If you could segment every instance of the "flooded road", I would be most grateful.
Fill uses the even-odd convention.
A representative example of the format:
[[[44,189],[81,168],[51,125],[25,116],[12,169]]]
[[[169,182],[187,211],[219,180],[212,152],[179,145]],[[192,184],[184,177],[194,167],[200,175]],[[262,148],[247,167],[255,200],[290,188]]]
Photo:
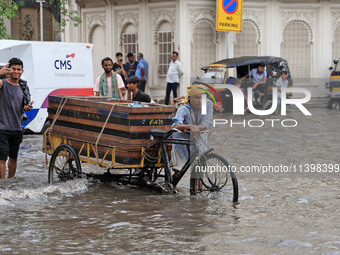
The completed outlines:
[[[237,168],[240,193],[239,203],[233,204],[223,196],[212,198],[197,198],[189,196],[189,177],[185,176],[179,184],[179,195],[161,195],[152,191],[112,184],[96,183],[81,179],[49,187],[47,181],[48,167],[45,163],[45,155],[41,152],[42,144],[42,135],[26,135],[20,149],[19,162],[16,177],[12,179],[0,180],[0,225],[1,229],[0,250],[2,254],[214,254],[317,254],[340,255],[340,173],[329,169],[340,163],[339,157],[340,147],[340,111],[328,111],[324,108],[310,108],[312,116],[308,117],[295,109],[290,109],[286,116],[276,115],[260,118],[250,114],[240,117],[219,115],[214,118],[237,122],[248,121],[252,119],[295,119],[298,123],[297,127],[286,128],[279,125],[254,128],[240,125],[216,125],[209,139],[210,146],[227,159]],[[265,172],[263,166],[279,167],[280,165],[291,168],[291,172]],[[318,164],[327,164],[327,172],[311,172],[311,168]],[[253,166],[258,166],[261,172],[245,172]],[[294,166],[302,171],[293,172]],[[241,166],[245,171],[241,172]]]

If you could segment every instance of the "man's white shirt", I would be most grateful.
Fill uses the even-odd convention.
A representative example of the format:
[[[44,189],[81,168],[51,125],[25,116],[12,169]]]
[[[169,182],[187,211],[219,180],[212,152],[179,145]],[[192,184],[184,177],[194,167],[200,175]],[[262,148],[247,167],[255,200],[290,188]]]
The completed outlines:
[[[169,67],[169,68],[167,73],[166,82],[171,83],[179,83],[180,75],[181,77],[184,73],[182,65],[180,61],[176,60],[175,62],[171,61]]]

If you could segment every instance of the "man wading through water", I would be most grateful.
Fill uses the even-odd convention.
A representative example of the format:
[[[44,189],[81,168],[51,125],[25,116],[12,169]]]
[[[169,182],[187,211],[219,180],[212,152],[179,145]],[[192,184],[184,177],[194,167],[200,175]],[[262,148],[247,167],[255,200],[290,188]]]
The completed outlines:
[[[188,139],[196,137],[198,142],[190,145],[190,152],[191,154],[198,149],[202,152],[206,151],[207,147],[207,135],[204,131],[209,129],[213,123],[213,103],[207,99],[207,113],[203,116],[201,112],[202,102],[202,96],[205,92],[205,87],[202,85],[193,85],[188,87],[187,94],[189,96],[182,101],[182,105],[178,108],[172,127],[184,131],[190,131],[190,134],[183,132],[174,134],[174,138]],[[187,149],[186,145],[174,144],[171,153],[171,160],[170,164],[174,172],[173,177],[176,177],[190,156]]]
[[[6,175],[6,162],[8,157],[8,178],[14,177],[17,169],[17,161],[19,146],[23,139],[22,128],[22,118],[25,111],[30,111],[33,107],[30,101],[30,96],[29,89],[26,82],[20,79],[23,72],[23,62],[17,58],[12,58],[7,65],[0,70],[0,75],[9,75],[9,78],[0,80],[0,178],[4,179]]]

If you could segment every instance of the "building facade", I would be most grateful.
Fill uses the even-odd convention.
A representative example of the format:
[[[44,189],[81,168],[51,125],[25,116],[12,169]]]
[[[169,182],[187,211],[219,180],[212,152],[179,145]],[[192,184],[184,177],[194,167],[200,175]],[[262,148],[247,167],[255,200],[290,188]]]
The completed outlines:
[[[184,95],[186,86],[191,83],[192,79],[202,75],[200,67],[220,59],[251,55],[256,56],[279,56],[288,60],[292,76],[299,86],[306,87],[311,91],[313,96],[325,96],[327,92],[324,85],[330,73],[329,68],[332,64],[333,59],[340,57],[340,0],[244,0],[243,19],[243,33],[233,33],[217,32],[215,28],[216,16],[216,0],[77,0],[72,4],[71,9],[78,10],[83,21],[79,27],[73,27],[70,23],[66,28],[65,32],[62,36],[62,41],[75,42],[85,42],[94,44],[93,56],[94,70],[94,77],[98,76],[102,71],[100,62],[105,56],[114,57],[116,52],[122,52],[125,57],[128,52],[142,52],[150,67],[147,85],[147,91],[154,98],[164,98],[166,83],[165,78],[172,50],[178,51],[185,73],[181,80],[180,94]]]

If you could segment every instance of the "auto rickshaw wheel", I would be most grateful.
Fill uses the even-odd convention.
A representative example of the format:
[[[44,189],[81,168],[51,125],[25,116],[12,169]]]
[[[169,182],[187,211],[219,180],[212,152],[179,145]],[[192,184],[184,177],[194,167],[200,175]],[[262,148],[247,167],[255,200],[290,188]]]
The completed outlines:
[[[340,110],[340,99],[336,100],[338,99],[330,99],[328,104],[328,108],[332,110]]]
[[[79,158],[73,147],[67,144],[62,144],[56,148],[52,155],[49,166],[48,179],[49,184],[55,184],[53,183],[63,182],[77,178],[81,178],[82,176],[81,166]]]
[[[269,100],[265,102],[263,106],[263,110],[269,110],[272,106],[272,100]]]

